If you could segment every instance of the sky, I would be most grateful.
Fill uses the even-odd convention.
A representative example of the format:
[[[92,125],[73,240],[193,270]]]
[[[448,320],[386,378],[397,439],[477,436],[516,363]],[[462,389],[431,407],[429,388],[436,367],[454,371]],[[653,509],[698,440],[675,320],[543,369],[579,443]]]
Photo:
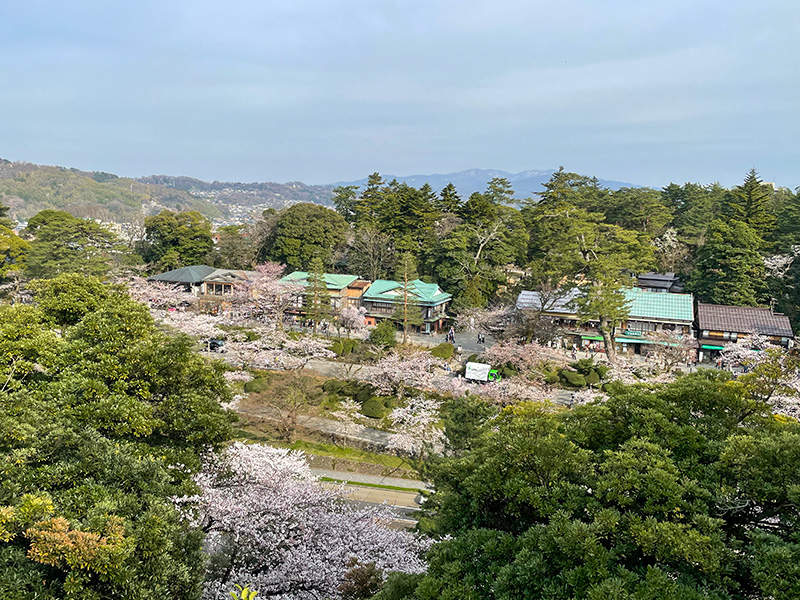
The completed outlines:
[[[72,2],[0,1],[0,158],[137,176],[153,174],[186,175],[208,180],[326,183],[359,179],[375,171],[396,175],[444,173],[476,168],[517,171],[563,167],[582,174],[658,187],[688,181],[737,185],[754,166],[763,180],[793,188],[800,185],[800,3],[783,0],[558,0],[439,1],[323,0]]]

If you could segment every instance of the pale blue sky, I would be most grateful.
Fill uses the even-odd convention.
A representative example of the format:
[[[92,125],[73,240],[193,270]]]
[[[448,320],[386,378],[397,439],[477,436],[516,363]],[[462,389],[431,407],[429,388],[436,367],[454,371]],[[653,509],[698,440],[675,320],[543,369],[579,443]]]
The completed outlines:
[[[564,167],[584,174],[654,186],[687,181],[738,183],[753,165],[765,180],[791,187],[800,186],[800,3],[787,1],[689,0],[444,1],[314,0],[107,2],[0,2],[0,157],[129,175],[180,174],[211,180],[327,182],[356,179],[375,171],[404,175],[488,168],[515,171]]]

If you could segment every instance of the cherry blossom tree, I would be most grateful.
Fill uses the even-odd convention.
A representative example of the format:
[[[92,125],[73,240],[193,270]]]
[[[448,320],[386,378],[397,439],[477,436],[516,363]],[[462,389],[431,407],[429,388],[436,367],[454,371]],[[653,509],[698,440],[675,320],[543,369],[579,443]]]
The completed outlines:
[[[212,338],[224,337],[226,335],[224,331],[219,328],[221,323],[217,317],[207,314],[190,311],[166,311],[161,316],[161,322],[191,337],[201,339],[208,341]]]
[[[361,418],[360,410],[361,406],[351,398],[347,398],[340,403],[340,408],[330,413],[333,417],[342,423],[344,436],[354,436],[364,430],[365,426],[360,422]]]
[[[290,307],[300,304],[305,288],[304,284],[293,281],[283,281],[281,277],[285,270],[285,265],[273,262],[268,262],[254,266],[256,274],[252,281],[241,283],[234,287],[234,292],[228,299],[236,308],[237,312],[262,321],[274,321],[278,328],[282,329],[285,315]]]
[[[366,322],[366,308],[362,307],[344,306],[339,312],[337,320],[338,326],[345,330],[347,338],[350,338],[353,333],[358,334],[361,332],[366,332],[367,323]]]
[[[425,456],[433,453],[438,454],[443,453],[445,437],[443,432],[439,427],[439,414],[440,402],[423,394],[417,394],[407,399],[405,405],[394,409],[389,416],[395,430],[389,441],[388,448],[402,454],[408,455],[419,460],[424,460]]]
[[[689,363],[696,355],[696,340],[688,335],[682,335],[666,331],[648,333],[647,339],[655,343],[648,346],[648,355],[653,358],[661,372],[670,372],[679,365]]]
[[[135,300],[147,305],[151,308],[163,310],[180,307],[187,307],[196,303],[197,298],[180,285],[173,285],[156,281],[150,281],[141,277],[136,277],[126,282],[129,295]]]
[[[384,573],[395,571],[418,574],[426,570],[422,555],[431,543],[410,532],[387,527],[393,516],[387,505],[364,508],[345,501],[344,488],[321,485],[312,474],[302,452],[236,442],[221,456],[208,456],[203,471],[194,477],[200,494],[175,500],[186,518],[206,532],[205,550],[209,556],[206,585],[203,596],[207,600],[222,600],[235,582],[245,582],[262,597],[278,600],[340,599],[338,589],[355,560],[362,564],[373,562]]]
[[[366,378],[382,395],[395,395],[402,396],[407,388],[415,388],[421,390],[429,390],[434,388],[435,369],[443,370],[443,362],[426,352],[417,352],[410,354],[403,354],[395,352],[383,357],[367,374]]]
[[[723,365],[731,369],[737,368],[741,370],[733,384],[749,397],[757,402],[766,404],[776,413],[795,418],[800,418],[800,403],[797,398],[800,394],[800,359],[783,348],[771,344],[766,336],[753,333],[734,344],[726,344],[721,356]]]
[[[456,319],[456,329],[462,331],[480,333],[496,336],[501,336],[503,332],[512,319],[513,315],[514,307],[508,306],[501,306],[492,308],[469,308],[460,312]]]

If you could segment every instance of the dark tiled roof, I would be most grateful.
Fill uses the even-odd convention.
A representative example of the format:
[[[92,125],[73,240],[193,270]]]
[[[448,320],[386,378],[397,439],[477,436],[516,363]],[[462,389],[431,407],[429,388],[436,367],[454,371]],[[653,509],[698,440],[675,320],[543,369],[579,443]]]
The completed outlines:
[[[744,307],[708,304],[698,303],[698,322],[700,330],[744,333],[755,332],[764,335],[792,338],[793,334],[789,318],[781,313],[773,313],[769,308]]]
[[[148,280],[157,281],[168,283],[183,284],[200,284],[204,279],[217,270],[213,267],[202,265],[194,265],[167,272],[149,277]]]

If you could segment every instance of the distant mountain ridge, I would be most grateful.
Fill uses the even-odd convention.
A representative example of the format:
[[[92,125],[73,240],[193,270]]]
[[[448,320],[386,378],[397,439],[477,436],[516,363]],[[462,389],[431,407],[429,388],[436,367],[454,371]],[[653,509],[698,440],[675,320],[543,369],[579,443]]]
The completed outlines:
[[[500,170],[488,169],[469,169],[463,171],[445,174],[399,176],[381,174],[385,181],[390,181],[395,178],[399,182],[408,184],[414,187],[419,187],[427,183],[437,192],[451,182],[455,185],[461,197],[466,197],[477,191],[483,191],[490,180],[496,177],[502,177],[508,179],[515,192],[515,197],[523,199],[543,190],[542,184],[549,180],[556,169],[538,170],[528,170],[517,173],[512,173]],[[642,187],[632,183],[599,179],[600,185],[610,189],[618,189],[624,187]],[[367,177],[356,181],[340,182],[331,185],[353,185],[364,186],[367,181]]]

